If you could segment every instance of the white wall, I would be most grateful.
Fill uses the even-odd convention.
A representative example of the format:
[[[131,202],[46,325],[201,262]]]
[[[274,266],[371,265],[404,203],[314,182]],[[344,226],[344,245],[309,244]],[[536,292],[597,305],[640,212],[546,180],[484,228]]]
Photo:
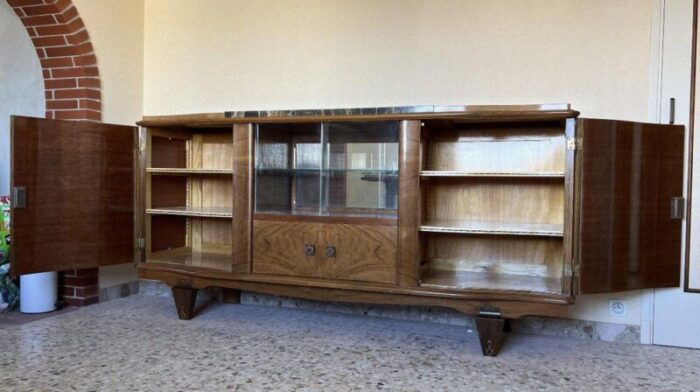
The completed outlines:
[[[354,107],[423,104],[500,104],[569,102],[585,116],[643,121],[648,120],[653,0],[530,0],[512,1],[444,0],[360,0],[352,1],[296,0],[281,2],[273,0],[147,0],[145,14],[144,113],[148,115],[211,112],[239,109]],[[569,313],[572,318],[640,325],[641,292],[607,295],[581,297]],[[628,300],[627,317],[609,317],[606,301],[611,298]]]
[[[72,0],[85,24],[95,50],[99,69],[102,88],[102,110],[103,122],[128,125],[133,125],[142,118],[143,100],[143,62],[144,0]],[[99,287],[107,287],[136,280],[136,266],[132,263],[128,264],[102,267],[99,272]]]
[[[14,114],[41,117],[45,116],[45,101],[43,77],[41,66],[33,45],[25,29],[20,20],[5,1],[0,1],[0,195],[10,195],[10,115]]]

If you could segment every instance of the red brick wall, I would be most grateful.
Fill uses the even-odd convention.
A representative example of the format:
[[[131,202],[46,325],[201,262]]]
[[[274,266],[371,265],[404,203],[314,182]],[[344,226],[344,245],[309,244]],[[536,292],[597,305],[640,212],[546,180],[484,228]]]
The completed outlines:
[[[22,21],[36,49],[43,71],[46,99],[46,118],[101,121],[101,99],[100,82],[97,61],[88,33],[76,9],[70,0],[6,0]]]
[[[98,268],[64,271],[60,277],[60,284],[61,296],[67,305],[76,306],[86,306],[98,302]]]
[[[47,118],[94,121],[101,121],[101,89],[97,61],[89,35],[77,10],[70,0],[7,0],[24,25],[34,45],[42,67],[45,89]],[[68,305],[83,306],[98,302],[98,268],[67,271],[60,273],[59,294]]]

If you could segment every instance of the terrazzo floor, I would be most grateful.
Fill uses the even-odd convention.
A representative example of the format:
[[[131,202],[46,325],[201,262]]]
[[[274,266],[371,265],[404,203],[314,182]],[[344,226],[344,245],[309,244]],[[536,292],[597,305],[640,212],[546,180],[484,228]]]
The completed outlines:
[[[470,335],[464,327],[303,310],[245,305],[213,304],[203,310],[191,321],[178,321],[171,298],[135,295],[29,323],[0,329],[0,390],[5,391],[315,391],[450,391],[495,390],[610,391],[616,390],[671,391],[700,390],[700,351],[662,347],[564,339],[531,335],[511,335],[498,358],[482,358],[475,333]]]
[[[28,323],[66,313],[78,310],[78,308],[68,306],[56,311],[46,313],[32,314],[26,314],[15,311],[4,313],[0,313],[0,329],[7,328],[11,326],[19,325]]]

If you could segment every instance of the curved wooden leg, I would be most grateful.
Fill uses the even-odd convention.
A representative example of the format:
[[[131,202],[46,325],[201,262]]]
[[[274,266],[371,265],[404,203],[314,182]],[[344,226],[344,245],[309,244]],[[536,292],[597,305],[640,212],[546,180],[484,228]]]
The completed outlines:
[[[504,335],[505,319],[498,317],[493,317],[477,316],[475,320],[483,355],[488,356],[494,356],[498,355],[502,345]]]
[[[198,290],[190,288],[184,287],[172,287],[172,292],[176,307],[178,316],[181,320],[190,320],[194,315],[194,309]]]

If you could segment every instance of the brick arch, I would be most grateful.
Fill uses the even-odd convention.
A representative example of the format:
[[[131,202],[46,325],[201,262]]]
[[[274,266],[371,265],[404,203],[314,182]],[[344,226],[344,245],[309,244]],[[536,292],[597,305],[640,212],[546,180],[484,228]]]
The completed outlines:
[[[7,0],[7,2],[22,21],[34,45],[41,64],[44,80],[46,103],[46,118],[101,121],[101,87],[96,57],[87,31],[84,24],[71,0]]]
[[[84,24],[71,0],[6,0],[21,20],[33,43],[40,61],[44,80],[46,103],[46,117],[55,119],[101,121],[101,87],[96,57],[87,31]],[[98,302],[98,268],[64,271],[59,274],[59,296],[66,304],[74,306],[85,306]]]

